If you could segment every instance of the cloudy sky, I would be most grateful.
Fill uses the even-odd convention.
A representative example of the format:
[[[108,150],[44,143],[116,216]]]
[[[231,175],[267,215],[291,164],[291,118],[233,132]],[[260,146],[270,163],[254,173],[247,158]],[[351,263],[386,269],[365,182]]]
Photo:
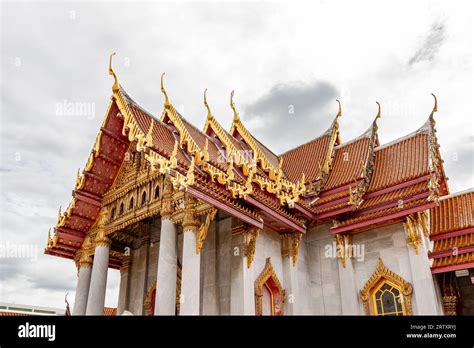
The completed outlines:
[[[0,302],[63,307],[65,292],[73,304],[76,272],[73,262],[43,254],[48,228],[55,225],[58,207],[69,203],[78,168],[84,166],[105,113],[111,93],[112,80],[107,71],[108,55],[116,50],[115,69],[122,85],[135,100],[152,113],[160,115],[163,103],[158,81],[161,72],[166,72],[166,86],[171,100],[181,113],[198,127],[203,127],[206,114],[202,101],[203,90],[208,87],[208,99],[214,114],[227,129],[233,117],[229,105],[230,90],[235,90],[235,102],[243,120],[252,133],[275,152],[280,153],[314,137],[326,130],[337,111],[336,97],[342,100],[341,140],[349,140],[366,130],[376,114],[376,100],[382,104],[382,118],[379,123],[379,138],[384,143],[413,132],[425,122],[433,106],[432,91],[439,97],[439,112],[436,116],[439,140],[452,193],[473,186],[473,133],[472,7],[469,1],[321,1],[310,2],[173,2],[132,4],[128,2],[77,3],[73,2],[2,2],[1,6],[0,233],[0,251],[12,246],[30,250],[26,258],[0,257]],[[106,306],[116,306],[118,294],[118,272],[112,270],[109,277]],[[61,112],[66,103],[77,103],[90,111],[68,115]]]

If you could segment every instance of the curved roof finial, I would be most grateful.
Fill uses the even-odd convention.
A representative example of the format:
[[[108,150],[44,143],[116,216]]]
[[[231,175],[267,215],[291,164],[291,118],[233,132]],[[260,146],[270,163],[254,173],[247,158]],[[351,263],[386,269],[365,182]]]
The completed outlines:
[[[338,103],[339,107],[338,112],[336,116],[336,118],[341,117],[342,115],[342,110],[341,103],[337,98],[336,100]]]
[[[230,100],[230,105],[234,113],[234,121],[238,121],[239,119],[239,115],[235,107],[235,105],[233,101],[234,91],[234,90],[231,91]]]
[[[381,118],[381,106],[379,102],[377,100],[376,103],[378,106],[378,111],[375,119],[374,121],[375,123],[377,119]]]
[[[164,71],[161,76],[161,92],[164,94],[165,98],[165,105],[169,105],[170,104],[168,96],[166,91],[164,87],[163,78],[165,74]]]
[[[207,100],[207,87],[204,92],[204,104],[208,111],[208,118],[211,118],[212,116],[212,114],[209,106]]]
[[[437,98],[435,94],[431,93],[431,94],[434,98],[435,103],[433,109],[431,113],[431,115],[432,117],[434,113],[438,111]]]
[[[114,53],[110,54],[109,61],[109,75],[112,75],[114,78],[114,83],[112,87],[113,92],[118,92],[120,88],[118,81],[117,75],[113,69],[112,64],[112,57],[117,53],[113,52]]]

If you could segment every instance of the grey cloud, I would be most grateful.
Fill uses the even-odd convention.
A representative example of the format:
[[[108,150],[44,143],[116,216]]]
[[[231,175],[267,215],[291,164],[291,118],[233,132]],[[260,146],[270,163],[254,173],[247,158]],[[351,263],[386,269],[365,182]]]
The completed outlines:
[[[409,66],[419,62],[426,61],[432,61],[435,57],[446,38],[446,27],[444,23],[438,21],[433,23],[428,34],[423,41],[421,46],[409,60],[408,62]]]
[[[253,133],[265,144],[274,144],[268,147],[278,153],[316,137],[328,128],[335,113],[328,113],[325,109],[331,104],[336,112],[335,100],[338,94],[336,87],[325,81],[314,81],[308,84],[300,82],[288,83],[281,83],[274,86],[266,93],[245,108],[245,116],[252,122],[263,125]]]

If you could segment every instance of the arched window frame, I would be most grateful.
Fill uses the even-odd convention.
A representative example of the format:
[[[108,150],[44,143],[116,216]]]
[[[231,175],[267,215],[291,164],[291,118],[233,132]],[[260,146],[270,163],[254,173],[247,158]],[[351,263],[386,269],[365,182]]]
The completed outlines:
[[[271,295],[272,309],[272,315],[284,315],[285,291],[282,287],[280,282],[275,272],[271,263],[271,258],[267,258],[265,266],[262,272],[256,280],[255,283],[255,291],[256,311],[256,315],[263,315],[263,286],[267,287]],[[281,300],[280,309],[278,313],[275,313],[275,308],[274,303],[275,297],[275,292],[280,294]],[[268,282],[271,281],[273,288],[269,287]]]
[[[375,272],[371,276],[362,289],[359,294],[364,306],[364,309],[367,315],[379,315],[376,308],[375,297],[376,292],[383,284],[387,283],[399,290],[402,301],[402,307],[403,315],[413,315],[411,300],[412,292],[413,292],[412,285],[401,277],[393,272],[385,266],[379,257]]]

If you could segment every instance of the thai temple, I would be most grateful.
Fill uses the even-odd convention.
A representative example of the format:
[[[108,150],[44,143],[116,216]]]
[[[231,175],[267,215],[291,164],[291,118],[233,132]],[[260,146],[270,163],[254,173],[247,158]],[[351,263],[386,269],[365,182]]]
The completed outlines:
[[[231,95],[229,112],[233,113],[232,125],[225,129],[215,117],[204,93],[204,107],[207,117],[203,129],[191,125],[174,107],[161,79],[164,106],[160,117],[147,112],[125,92],[113,68],[111,55],[108,69],[114,80],[110,104],[84,169],[78,173],[70,204],[63,213],[60,208],[55,229],[49,234],[45,253],[74,261],[78,271],[73,315],[103,315],[108,269],[120,270],[120,282],[117,314],[156,315],[474,315],[474,189],[453,194],[449,192],[435,128],[436,101],[424,124],[409,135],[386,144],[379,144],[377,121],[381,114],[379,110],[365,132],[356,138],[343,142],[340,137],[339,120],[342,115],[341,104],[326,132],[310,141],[282,154],[276,154],[256,139],[245,126]]]

